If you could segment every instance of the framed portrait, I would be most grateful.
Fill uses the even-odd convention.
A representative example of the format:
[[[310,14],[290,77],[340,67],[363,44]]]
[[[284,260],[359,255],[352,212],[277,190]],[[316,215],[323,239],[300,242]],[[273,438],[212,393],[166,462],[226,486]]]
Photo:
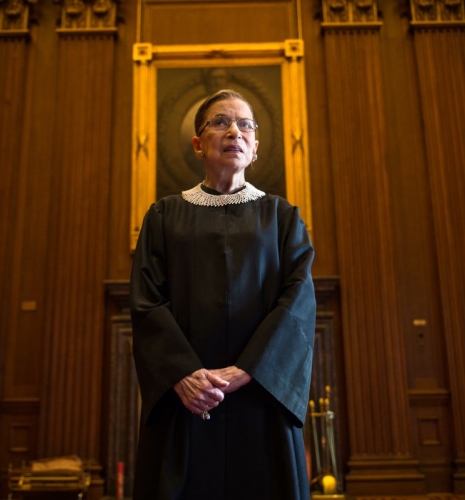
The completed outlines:
[[[298,206],[309,231],[312,231],[310,188],[310,180],[303,44],[302,40],[292,40],[277,43],[158,46],[146,43],[134,45],[133,148],[132,157],[131,212],[130,244],[132,252],[135,247],[144,215],[151,204],[161,197],[192,188],[204,179],[203,162],[194,155],[191,139],[194,135],[194,117],[199,106],[207,96],[223,88],[231,88],[241,93],[252,106],[258,125],[257,138],[259,142],[258,159],[246,172],[246,179],[260,190],[285,197],[292,204]]]

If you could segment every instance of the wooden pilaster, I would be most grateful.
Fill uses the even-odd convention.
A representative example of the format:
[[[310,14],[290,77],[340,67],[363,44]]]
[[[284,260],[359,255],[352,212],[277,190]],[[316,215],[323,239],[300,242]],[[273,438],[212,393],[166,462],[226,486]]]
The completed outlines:
[[[50,227],[54,229],[50,234],[49,243],[48,296],[55,298],[49,302],[46,314],[43,405],[43,415],[39,438],[39,452],[41,456],[54,456],[73,453],[91,459],[100,459],[101,430],[100,425],[103,349],[104,301],[103,286],[107,249],[106,231],[108,218],[114,51],[114,26],[94,26],[95,17],[102,20],[114,7],[113,2],[98,2],[100,7],[107,7],[106,11],[95,11],[96,3],[80,3],[83,12],[71,12],[68,2],[62,4],[62,26],[57,30],[58,42],[58,69],[54,136],[55,144],[53,159],[54,174],[51,191],[54,195],[50,205]],[[82,14],[82,23],[77,21]]]
[[[403,336],[399,319],[395,266],[393,253],[389,187],[386,172],[386,145],[381,72],[379,31],[381,27],[375,1],[359,2],[336,2],[328,0],[323,2],[324,21],[322,25],[326,52],[331,146],[336,210],[338,247],[341,272],[341,292],[348,409],[350,450],[349,471],[346,477],[346,491],[352,494],[413,494],[425,491],[424,477],[418,470],[418,461],[412,456],[409,432],[409,414]]]
[[[444,325],[445,339],[447,349],[452,411],[455,437],[455,463],[454,484],[456,493],[465,493],[465,396],[464,392],[465,370],[465,311],[463,305],[465,286],[465,268],[462,255],[465,244],[465,235],[463,229],[463,219],[465,212],[465,144],[464,140],[465,120],[465,1],[450,2],[435,0],[424,4],[416,0],[411,0],[411,11],[422,107],[428,169],[433,209],[435,235],[434,242],[437,253]]]
[[[36,302],[29,297],[25,298],[21,289],[22,272],[21,255],[16,249],[22,248],[27,232],[27,212],[25,208],[27,197],[27,186],[30,173],[28,167],[28,151],[30,123],[25,111],[31,103],[31,54],[29,40],[29,1],[18,1],[14,6],[12,2],[0,2],[0,215],[0,318],[0,430],[0,467],[4,470],[9,461],[19,463],[32,457],[35,451],[37,440],[37,423],[40,410],[40,384],[38,380],[39,364],[36,354],[24,349],[28,342],[37,342],[37,331],[26,328],[27,322],[36,320]],[[0,484],[0,496],[4,492]]]

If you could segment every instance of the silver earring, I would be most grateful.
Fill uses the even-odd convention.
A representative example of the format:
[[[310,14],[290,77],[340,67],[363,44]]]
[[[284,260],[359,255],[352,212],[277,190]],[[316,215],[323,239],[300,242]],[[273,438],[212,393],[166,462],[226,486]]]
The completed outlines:
[[[205,154],[206,153],[202,150],[199,150],[197,151],[200,157],[203,157]]]
[[[252,159],[252,161],[256,161],[258,159],[258,155],[255,153],[254,152]]]

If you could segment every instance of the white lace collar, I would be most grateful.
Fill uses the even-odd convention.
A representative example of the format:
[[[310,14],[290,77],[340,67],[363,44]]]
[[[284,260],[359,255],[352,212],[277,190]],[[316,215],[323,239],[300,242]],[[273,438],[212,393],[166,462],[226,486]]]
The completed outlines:
[[[202,206],[218,207],[233,204],[241,204],[256,200],[266,195],[265,193],[259,190],[246,181],[244,189],[232,194],[223,194],[215,195],[205,192],[201,187],[201,183],[189,190],[181,192],[183,199],[195,205]]]

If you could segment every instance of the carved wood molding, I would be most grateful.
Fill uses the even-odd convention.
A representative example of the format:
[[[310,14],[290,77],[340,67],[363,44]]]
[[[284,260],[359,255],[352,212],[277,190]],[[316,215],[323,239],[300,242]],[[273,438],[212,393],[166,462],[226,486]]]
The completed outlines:
[[[107,295],[118,307],[121,310],[125,313],[129,314],[129,309],[130,305],[129,298],[129,280],[105,280],[104,283]]]
[[[383,25],[379,19],[378,12],[377,0],[322,0],[323,21],[321,25],[323,29],[378,29]]]
[[[16,414],[14,415],[23,414],[38,414],[40,410],[40,398],[5,398],[0,401],[0,414]]]
[[[414,28],[430,28],[453,27],[465,27],[465,0],[410,0],[411,14],[412,20],[410,25]]]
[[[61,6],[60,19],[62,26],[56,30],[60,35],[89,34],[96,34],[111,35],[117,33],[116,22],[117,0],[58,0]]]
[[[0,0],[0,37],[9,36],[29,36],[30,7],[31,5],[36,3],[37,0]]]
[[[329,301],[339,292],[339,282],[340,280],[338,276],[329,276],[325,277],[320,277],[314,278],[314,283],[316,294],[318,298],[317,302],[317,306],[318,310],[328,310],[327,306]]]
[[[450,391],[445,389],[410,389],[408,393],[410,404],[413,406],[429,406],[448,405],[450,402]]]
[[[386,489],[396,490],[401,495],[414,495],[425,490],[422,486],[424,480],[424,476],[418,469],[419,461],[410,457],[398,456],[387,457],[386,455],[378,455],[375,453],[365,453],[367,454],[353,456],[348,463],[350,471],[346,478],[347,490],[350,494],[351,488],[351,483],[357,483],[357,490],[366,490],[359,493],[355,493],[354,496],[369,494],[373,489],[373,484],[376,484],[376,488],[380,493]],[[388,484],[393,482],[397,484],[393,487]],[[386,491],[387,495],[394,494]],[[405,483],[401,480],[405,478]]]

